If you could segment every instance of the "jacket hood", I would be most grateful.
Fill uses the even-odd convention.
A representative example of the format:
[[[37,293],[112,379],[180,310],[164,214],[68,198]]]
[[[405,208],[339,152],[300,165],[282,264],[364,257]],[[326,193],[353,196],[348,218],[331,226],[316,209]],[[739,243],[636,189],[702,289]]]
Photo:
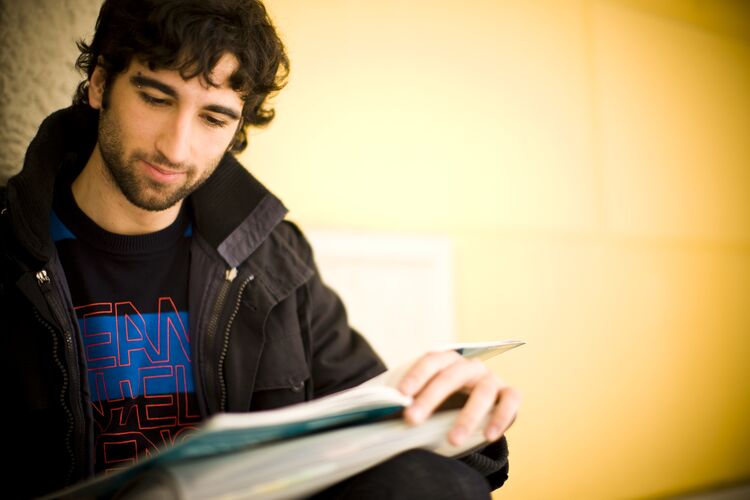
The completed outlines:
[[[50,234],[50,216],[56,179],[64,165],[84,164],[93,150],[97,140],[98,112],[87,105],[74,105],[51,114],[44,120],[27,150],[21,172],[7,181],[7,206],[16,239],[26,248],[31,256],[41,262],[47,262],[55,249]],[[229,265],[235,267],[252,253],[284,217],[287,211],[283,204],[259,182],[230,154],[226,153],[210,178],[190,196],[194,218],[194,231],[207,241]]]

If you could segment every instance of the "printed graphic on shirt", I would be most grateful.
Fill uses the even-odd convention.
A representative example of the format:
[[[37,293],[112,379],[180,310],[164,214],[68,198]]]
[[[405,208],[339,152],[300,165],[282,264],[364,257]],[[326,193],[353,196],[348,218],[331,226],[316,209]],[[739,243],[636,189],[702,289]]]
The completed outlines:
[[[188,280],[190,267],[191,221],[189,204],[184,204],[174,222],[159,231],[137,235],[123,235],[109,232],[99,226],[82,211],[75,201],[70,185],[71,179],[56,186],[50,223],[50,231],[59,254],[80,328],[80,339],[87,370],[89,399],[94,422],[93,430],[95,459],[94,468],[97,473],[110,471],[127,466],[186,437],[195,429],[200,417],[194,387],[188,313]]]
[[[161,297],[154,313],[141,313],[133,302],[102,302],[76,307],[88,370],[92,407],[96,428],[96,454],[97,470],[111,470],[132,464],[141,456],[149,456],[158,449],[171,445],[188,435],[200,419],[194,395],[187,312],[179,311],[171,297]]]

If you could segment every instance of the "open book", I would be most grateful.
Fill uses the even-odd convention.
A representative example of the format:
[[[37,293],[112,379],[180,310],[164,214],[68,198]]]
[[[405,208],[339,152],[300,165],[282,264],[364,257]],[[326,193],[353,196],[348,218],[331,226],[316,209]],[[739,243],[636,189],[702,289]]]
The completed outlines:
[[[278,498],[311,493],[354,474],[407,449],[426,447],[447,455],[456,455],[482,443],[481,431],[458,450],[448,444],[445,437],[458,410],[449,410],[434,416],[420,426],[411,427],[394,417],[411,403],[411,399],[398,391],[396,386],[411,363],[390,370],[360,385],[327,397],[275,410],[241,413],[223,413],[212,416],[186,439],[121,471],[100,476],[57,492],[45,498],[91,498],[110,495],[149,469],[158,469],[160,474],[170,474],[172,487],[182,490],[178,498],[204,498],[224,495],[237,496],[231,485],[240,481],[244,498]],[[455,344],[440,349],[453,349],[465,356],[485,359],[522,345],[521,341],[504,340],[492,342]]]

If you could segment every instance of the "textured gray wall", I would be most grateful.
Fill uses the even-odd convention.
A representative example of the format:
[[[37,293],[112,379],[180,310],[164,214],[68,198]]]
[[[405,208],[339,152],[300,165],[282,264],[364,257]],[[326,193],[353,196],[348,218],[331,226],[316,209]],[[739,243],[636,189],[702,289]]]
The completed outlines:
[[[43,119],[54,110],[70,105],[74,90],[81,77],[74,67],[78,52],[75,42],[82,37],[90,42],[101,0],[0,0],[0,185],[21,168],[26,147]]]

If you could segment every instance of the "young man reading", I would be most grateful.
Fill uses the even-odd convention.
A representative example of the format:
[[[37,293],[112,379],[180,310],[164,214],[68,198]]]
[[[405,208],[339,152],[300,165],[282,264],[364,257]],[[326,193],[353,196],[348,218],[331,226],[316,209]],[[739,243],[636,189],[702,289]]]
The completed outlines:
[[[91,44],[82,43],[78,65],[86,74],[72,106],[48,116],[29,147],[22,171],[9,181],[0,216],[2,283],[0,302],[8,398],[16,423],[12,429],[11,481],[29,495],[43,494],[103,472],[119,468],[187,436],[203,418],[215,413],[271,409],[324,396],[358,384],[385,370],[368,343],[348,326],[342,302],[321,282],[303,233],[284,218],[287,209],[237,162],[234,155],[245,148],[247,127],[265,125],[274,117],[266,98],[282,87],[289,66],[286,54],[261,2],[250,0],[108,0],[103,4]],[[326,497],[377,498],[451,498],[484,497],[507,478],[507,449],[502,435],[515,418],[519,396],[479,363],[468,361],[451,352],[426,354],[405,376],[399,389],[415,398],[404,417],[413,424],[428,418],[436,406],[457,390],[470,395],[448,439],[459,444],[487,413],[491,415],[485,434],[493,444],[462,462],[422,452],[409,452],[321,493]],[[23,480],[33,470],[33,481]]]

